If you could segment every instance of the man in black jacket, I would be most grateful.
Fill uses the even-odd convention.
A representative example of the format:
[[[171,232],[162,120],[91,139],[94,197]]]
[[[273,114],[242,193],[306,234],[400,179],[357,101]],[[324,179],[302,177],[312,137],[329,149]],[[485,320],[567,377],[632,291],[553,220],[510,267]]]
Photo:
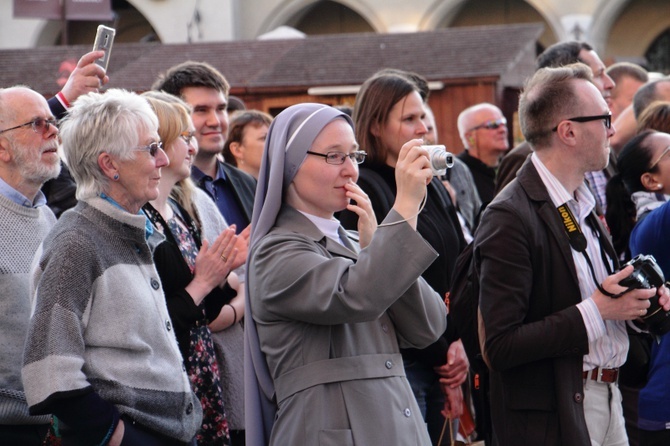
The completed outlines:
[[[192,169],[192,180],[212,197],[228,224],[235,224],[238,233],[248,226],[251,220],[256,183],[254,178],[225,162],[222,158],[222,150],[226,140],[229,122],[227,111],[229,92],[229,84],[220,72],[207,63],[187,61],[170,68],[153,85],[153,90],[161,90],[182,98],[192,107],[191,115],[199,148]]]
[[[593,82],[592,71],[583,63],[557,68],[544,68],[537,71],[522,93],[519,104],[520,125],[533,152],[512,182],[494,198],[483,214],[474,243],[474,256],[480,279],[479,301],[484,355],[491,369],[491,411],[496,445],[526,444],[628,446],[617,379],[619,367],[625,362],[629,344],[624,322],[646,315],[655,289],[629,291],[618,283],[633,272],[631,265],[618,272],[617,256],[600,221],[595,214],[595,199],[586,185],[584,174],[607,167],[609,155],[609,139],[615,133],[607,103]],[[661,286],[659,301],[670,310],[667,290]]]

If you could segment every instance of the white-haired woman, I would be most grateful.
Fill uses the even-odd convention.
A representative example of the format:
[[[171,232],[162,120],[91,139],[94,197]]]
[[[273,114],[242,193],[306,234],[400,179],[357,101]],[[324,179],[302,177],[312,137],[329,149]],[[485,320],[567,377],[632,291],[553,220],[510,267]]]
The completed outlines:
[[[140,208],[157,196],[162,169],[168,162],[157,133],[158,121],[147,101],[133,93],[113,89],[104,94],[93,93],[79,98],[61,125],[63,147],[77,185],[77,206],[64,214],[45,241],[33,274],[35,307],[26,344],[22,377],[31,414],[53,414],[63,445],[103,444],[118,445],[191,445],[202,416],[200,403],[191,391],[165,302],[162,286],[153,261],[153,249],[165,238],[153,229]],[[222,246],[218,255],[226,255]]]

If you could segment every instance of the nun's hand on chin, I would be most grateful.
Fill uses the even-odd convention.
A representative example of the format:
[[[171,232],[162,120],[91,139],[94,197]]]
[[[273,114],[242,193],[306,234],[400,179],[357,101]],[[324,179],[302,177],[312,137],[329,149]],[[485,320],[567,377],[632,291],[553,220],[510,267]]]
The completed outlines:
[[[347,192],[347,197],[353,200],[346,208],[358,215],[358,221],[359,243],[361,248],[365,248],[370,242],[374,233],[377,228],[377,223],[375,214],[368,196],[363,191],[356,183],[351,182],[344,185]]]

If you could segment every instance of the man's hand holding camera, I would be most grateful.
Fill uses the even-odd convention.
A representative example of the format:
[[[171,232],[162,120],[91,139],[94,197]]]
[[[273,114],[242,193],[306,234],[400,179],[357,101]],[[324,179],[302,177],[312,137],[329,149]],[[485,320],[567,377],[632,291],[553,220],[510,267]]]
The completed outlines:
[[[656,288],[648,289],[635,289],[625,293],[620,297],[615,299],[602,293],[600,290],[596,290],[592,296],[601,315],[604,320],[631,320],[645,315],[650,305],[649,299],[656,293]],[[601,285],[603,289],[613,294],[618,294],[626,291],[627,288],[619,284],[620,281],[628,277],[633,273],[634,269],[633,265],[629,265],[616,273],[606,278]],[[670,302],[667,302],[668,307],[670,310]]]
[[[597,289],[592,296],[592,297],[598,308],[603,319],[616,320],[631,320],[647,316],[650,309],[651,303],[650,299],[658,294],[658,304],[663,312],[670,312],[670,292],[664,284],[658,287],[644,288],[629,288],[620,284],[621,281],[631,276],[635,270],[634,265],[627,265],[622,269],[604,280],[601,287],[609,293],[617,295],[623,293],[619,298],[613,298],[604,294]]]

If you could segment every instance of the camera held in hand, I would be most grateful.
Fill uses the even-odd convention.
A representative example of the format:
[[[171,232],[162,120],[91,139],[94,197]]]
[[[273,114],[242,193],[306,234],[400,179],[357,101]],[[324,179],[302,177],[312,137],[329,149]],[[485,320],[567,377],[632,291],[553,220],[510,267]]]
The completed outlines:
[[[443,145],[423,145],[420,146],[428,151],[432,170],[434,176],[440,176],[445,174],[447,169],[453,167],[454,161],[454,155],[451,153],[446,151],[446,147]]]
[[[620,281],[619,284],[630,289],[647,289],[664,285],[665,281],[663,272],[658,265],[652,255],[645,255],[639,254],[625,265],[633,265],[634,269],[630,276]],[[659,303],[659,295],[654,295],[650,300],[650,306],[646,315],[642,317],[647,326],[647,329],[652,333],[660,336],[670,331],[670,312],[665,312]]]

